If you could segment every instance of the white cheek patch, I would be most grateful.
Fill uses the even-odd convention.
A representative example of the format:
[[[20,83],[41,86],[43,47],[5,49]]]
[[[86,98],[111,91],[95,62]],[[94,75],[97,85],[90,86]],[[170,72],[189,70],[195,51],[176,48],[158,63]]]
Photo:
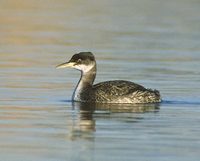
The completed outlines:
[[[84,73],[86,73],[90,71],[94,66],[94,64],[87,65],[81,64],[79,65],[75,65],[77,66],[73,67],[83,72]]]

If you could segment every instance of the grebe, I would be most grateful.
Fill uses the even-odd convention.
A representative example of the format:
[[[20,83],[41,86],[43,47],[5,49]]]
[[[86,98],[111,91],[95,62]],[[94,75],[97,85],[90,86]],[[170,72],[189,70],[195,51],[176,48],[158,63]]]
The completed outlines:
[[[94,55],[90,52],[80,52],[80,53],[73,55],[71,59],[67,62],[59,65],[55,68],[64,68],[68,67],[77,69],[77,70],[81,71],[81,77],[73,93],[72,100],[75,101],[83,102],[106,103],[156,103],[161,102],[161,97],[159,91],[150,89],[147,89],[144,87],[135,83],[129,81],[119,80],[109,81],[103,82],[93,85],[96,75],[96,63]]]

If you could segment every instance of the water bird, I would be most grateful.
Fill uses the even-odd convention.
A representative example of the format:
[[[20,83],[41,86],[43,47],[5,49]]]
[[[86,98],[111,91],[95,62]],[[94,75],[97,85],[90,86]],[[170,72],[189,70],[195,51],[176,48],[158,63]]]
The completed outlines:
[[[94,55],[90,52],[79,52],[81,53],[74,54],[69,61],[61,64],[56,67],[57,69],[61,68],[65,68],[67,67],[76,69],[80,71],[81,71],[81,76],[79,81],[73,93],[72,98],[73,101],[83,102],[104,103],[130,103],[134,104],[141,103],[157,103],[161,102],[161,97],[159,91],[157,90],[148,89],[138,84],[129,81],[121,80],[117,80],[101,82],[94,85],[93,84],[93,83],[95,79],[97,70],[96,65],[96,61]]]

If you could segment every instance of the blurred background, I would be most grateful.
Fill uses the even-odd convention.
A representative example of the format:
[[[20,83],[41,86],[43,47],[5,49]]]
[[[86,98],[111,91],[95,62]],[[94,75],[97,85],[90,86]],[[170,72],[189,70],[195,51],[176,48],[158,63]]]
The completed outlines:
[[[43,160],[128,160],[138,159],[143,160],[153,160],[167,156],[166,160],[194,160],[199,158],[199,129],[200,113],[199,108],[200,100],[200,70],[200,1],[196,0],[122,0],[103,0],[99,1],[85,0],[1,0],[0,5],[0,139],[0,160]],[[160,106],[160,110],[152,113],[114,113],[107,111],[98,111],[87,119],[93,125],[95,119],[96,125],[86,132],[82,133],[80,121],[83,121],[80,110],[74,111],[70,100],[75,86],[80,77],[80,73],[70,69],[56,70],[55,66],[68,60],[74,54],[83,51],[90,51],[95,54],[98,67],[96,82],[114,79],[125,79],[141,84],[148,88],[157,88],[162,94],[163,102]],[[75,133],[76,138],[72,137]]]

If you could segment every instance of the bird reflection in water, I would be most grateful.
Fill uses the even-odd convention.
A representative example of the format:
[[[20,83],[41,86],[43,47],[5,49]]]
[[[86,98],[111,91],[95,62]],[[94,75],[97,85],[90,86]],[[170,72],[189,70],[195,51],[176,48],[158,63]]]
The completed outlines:
[[[89,103],[77,102],[73,102],[72,104],[73,110],[75,113],[75,118],[73,118],[73,124],[70,136],[71,139],[75,139],[79,138],[90,139],[94,138],[93,134],[96,130],[96,123],[95,118],[104,118],[108,116],[112,118],[112,114],[113,115],[117,113],[119,114],[122,113],[136,113],[157,112],[159,111],[159,103],[147,104],[113,104]],[[141,121],[142,118],[137,119]],[[134,115],[132,119],[134,120]],[[132,121],[135,122],[137,121]]]
[[[89,140],[93,138],[93,133],[95,130],[95,121],[93,117],[93,114],[95,110],[95,106],[93,106],[90,104],[81,103],[77,102],[73,102],[72,105],[74,114],[73,118],[72,122],[73,121],[70,134],[70,138],[73,140],[79,139],[80,138]]]

